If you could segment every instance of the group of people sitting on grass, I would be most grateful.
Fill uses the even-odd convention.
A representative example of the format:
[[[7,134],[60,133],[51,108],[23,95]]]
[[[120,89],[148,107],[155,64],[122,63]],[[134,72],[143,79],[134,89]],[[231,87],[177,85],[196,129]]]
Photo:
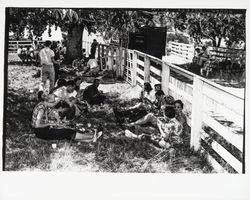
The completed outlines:
[[[37,42],[38,41],[34,41],[34,43],[29,47],[25,47],[24,45],[20,45],[17,50],[17,54],[20,59],[21,59],[22,63],[33,62],[31,61],[36,62],[38,61],[39,46]]]
[[[38,97],[39,103],[34,109],[32,119],[32,123],[37,137],[48,140],[55,139],[70,139],[68,138],[80,139],[84,136],[82,139],[86,139],[86,134],[79,135],[75,130],[69,127],[70,121],[81,114],[88,110],[91,105],[103,103],[106,97],[98,88],[100,81],[101,80],[95,79],[93,84],[84,89],[80,89],[81,79],[79,77],[73,80],[57,79],[56,76],[56,68],[60,63],[54,48],[52,48],[52,41],[45,41],[44,48],[39,51],[38,55],[41,68],[41,82],[39,88]]]
[[[140,140],[145,140],[152,143],[158,147],[167,148],[184,144],[187,137],[187,122],[186,117],[182,110],[183,110],[183,104],[181,100],[177,100],[175,101],[173,97],[169,95],[166,96],[158,84],[155,87],[155,96],[153,90],[149,82],[145,82],[143,90],[140,97],[140,102],[133,107],[124,109],[120,108],[114,108],[114,112],[116,117],[118,121],[124,128],[124,132],[125,136],[132,138],[136,138]],[[154,127],[158,129],[157,134],[148,133],[144,133],[136,134],[131,131],[137,126],[144,126],[146,125]]]
[[[23,45],[18,46],[17,50],[17,54],[20,59],[21,59],[22,63],[30,63],[39,64],[39,60],[40,58],[39,53],[40,51],[43,47],[43,45],[37,41],[34,41],[31,46],[25,45],[27,46]],[[54,42],[50,42],[51,49],[52,49],[55,55],[55,59],[58,60],[63,60],[66,54],[66,47],[62,45],[59,41],[52,41]]]
[[[42,94],[41,100],[34,109],[32,119],[32,123],[36,137],[47,140],[53,140],[66,139],[70,140],[95,142],[103,133],[103,128],[99,126],[98,129],[85,131],[77,130],[69,127],[69,123],[77,117],[85,117],[84,113],[88,112],[93,105],[100,105],[104,104],[107,96],[97,89],[100,83],[100,79],[94,79],[93,84],[88,86],[84,89],[80,89],[81,78],[75,78],[77,79],[67,81],[63,79],[59,79],[55,87],[47,94]],[[149,83],[145,83],[138,102],[137,104],[129,108],[113,107],[114,115],[116,117],[118,124],[122,127],[123,131],[118,134],[127,137],[147,141],[158,147],[165,148],[175,147],[184,144],[187,136],[186,127],[187,127],[186,116],[182,111],[183,109],[183,104],[181,100],[176,100],[176,102],[172,96],[166,96],[157,84],[154,91]],[[142,126],[146,125],[154,127],[158,130],[157,134],[145,133],[136,134],[132,132],[135,126]]]
[[[50,48],[52,42],[46,41],[45,46],[39,53],[39,58],[42,69],[42,79],[38,95],[39,102],[34,109],[32,119],[32,126],[37,137],[48,140],[69,139],[87,141],[96,141],[102,134],[102,127],[100,126],[93,130],[88,129],[84,131],[71,127],[73,120],[87,112],[93,105],[104,105],[107,95],[98,90],[100,80],[95,78],[93,84],[83,89],[80,86],[82,80],[79,76],[73,80],[58,79],[55,84],[55,75],[54,64],[59,63],[55,59],[55,54]],[[182,111],[183,107],[183,103],[179,100],[175,101],[173,97],[164,95],[160,85],[156,85],[154,91],[150,83],[146,82],[140,95],[139,103],[130,108],[126,108],[114,107],[114,114],[120,126],[122,127],[124,136],[148,141],[159,147],[166,148],[173,146],[184,144],[184,139],[187,135],[186,130],[187,125],[185,116]],[[132,132],[134,126],[140,126],[145,124],[150,125],[158,129],[158,134],[150,134],[146,133],[136,134]]]
[[[92,76],[97,76],[100,70],[100,68],[97,61],[95,57],[96,53],[97,46],[98,44],[96,40],[94,39],[92,44],[91,45],[90,54],[87,58],[86,56],[86,52],[84,48],[82,54],[75,59],[72,63],[72,68],[79,69],[77,70],[81,72],[77,74],[81,76],[86,74]]]
[[[101,129],[95,130],[95,134],[93,136],[93,132],[85,133],[83,134],[70,127],[71,122],[76,118],[87,112],[90,107],[94,105],[102,105],[106,98],[105,94],[98,90],[98,88],[100,81],[99,79],[95,79],[93,84],[88,86],[84,89],[80,89],[81,78],[76,78],[75,80],[71,80],[59,79],[56,85],[53,89],[49,90],[49,94],[43,93],[40,92],[38,97],[40,102],[36,106],[33,111],[32,121],[32,125],[35,133],[37,137],[42,139],[49,140],[70,139],[80,140],[84,140],[88,139],[94,141],[98,138],[96,134],[101,134]]]

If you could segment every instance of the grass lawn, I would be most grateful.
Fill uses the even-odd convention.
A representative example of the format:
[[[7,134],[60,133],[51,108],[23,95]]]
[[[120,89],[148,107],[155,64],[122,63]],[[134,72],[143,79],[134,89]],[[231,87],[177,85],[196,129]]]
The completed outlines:
[[[176,150],[175,157],[170,159],[169,152],[164,150],[158,149],[147,143],[138,140],[134,140],[116,135],[122,130],[117,123],[111,107],[118,105],[128,106],[132,104],[128,97],[127,93],[133,94],[131,86],[125,83],[101,84],[99,88],[108,91],[109,99],[108,103],[102,108],[95,108],[85,115],[81,117],[75,122],[84,126],[89,122],[92,128],[96,127],[101,123],[104,127],[104,137],[96,143],[84,143],[64,141],[44,141],[39,139],[34,136],[31,126],[31,117],[32,111],[37,102],[36,96],[40,79],[33,77],[37,72],[38,68],[34,66],[22,66],[17,63],[8,65],[8,94],[6,98],[7,102],[6,121],[6,131],[4,140],[6,145],[5,154],[5,170],[10,171],[73,171],[96,172],[149,172],[153,173],[157,172],[176,173],[211,173],[213,170],[206,161],[205,157],[192,152],[188,147]],[[56,143],[56,148],[52,148],[52,143]]]

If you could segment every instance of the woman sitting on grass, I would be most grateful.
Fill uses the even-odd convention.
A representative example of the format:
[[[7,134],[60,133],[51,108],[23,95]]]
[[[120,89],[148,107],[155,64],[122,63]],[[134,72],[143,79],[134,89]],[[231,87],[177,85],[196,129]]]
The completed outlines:
[[[152,88],[150,84],[151,83],[146,82],[145,84],[144,82],[144,87],[142,91],[141,92],[139,101],[136,105],[129,108],[123,109],[115,107],[113,110],[114,110],[114,113],[117,119],[120,123],[124,122],[127,117],[129,121],[135,121],[141,118],[147,114],[149,112],[150,112],[155,108],[154,103],[155,99]]]
[[[188,136],[188,128],[186,115],[183,113],[183,109],[184,105],[182,101],[181,100],[177,100],[174,102],[174,106],[176,114],[175,118],[182,124],[183,128],[183,136],[186,137]]]
[[[75,90],[75,83],[73,80],[69,80],[66,84],[66,88],[65,86],[63,86],[54,91],[53,93],[55,96],[57,101],[58,99],[59,101],[59,102],[56,107],[61,109],[60,115],[62,119],[71,120],[72,120],[75,118],[76,114],[76,107],[75,105],[76,101],[76,97],[77,93]]]
[[[157,115],[162,115],[163,117],[163,114],[165,107],[170,106],[170,107],[172,106],[173,108],[174,104],[174,98],[172,96],[168,95],[166,96],[162,90],[158,90],[155,94],[155,97],[156,99],[154,103],[156,113],[155,111],[156,116]]]
[[[102,130],[98,130],[93,133],[89,133],[83,134],[74,130],[71,128],[66,126],[66,124],[63,124],[60,119],[59,116],[54,108],[58,102],[58,101],[55,100],[55,95],[51,94],[46,97],[45,96],[44,101],[37,104],[33,111],[32,120],[32,126],[37,137],[41,139],[48,140],[61,140],[65,139],[67,140],[88,141],[96,141],[98,136],[102,135]]]
[[[129,131],[130,130],[125,130],[125,136],[132,138],[137,138],[142,140],[146,140],[154,144],[159,147],[165,148],[174,147],[183,144],[182,133],[183,127],[179,121],[175,118],[175,109],[172,107],[166,107],[164,113],[164,117],[156,117],[151,113],[150,113],[143,118],[135,122],[130,124],[130,126],[138,125],[142,125],[145,124],[149,122],[156,126],[157,126],[158,130],[159,130],[159,134],[155,135],[150,134],[150,135],[146,134],[136,135]]]

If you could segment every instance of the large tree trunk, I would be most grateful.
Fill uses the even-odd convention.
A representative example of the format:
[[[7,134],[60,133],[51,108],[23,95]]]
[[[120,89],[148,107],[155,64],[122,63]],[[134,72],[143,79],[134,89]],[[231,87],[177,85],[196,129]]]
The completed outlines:
[[[67,63],[70,63],[75,59],[80,56],[82,56],[82,41],[83,27],[82,25],[78,25],[74,24],[69,29],[67,39],[67,50],[66,55]]]

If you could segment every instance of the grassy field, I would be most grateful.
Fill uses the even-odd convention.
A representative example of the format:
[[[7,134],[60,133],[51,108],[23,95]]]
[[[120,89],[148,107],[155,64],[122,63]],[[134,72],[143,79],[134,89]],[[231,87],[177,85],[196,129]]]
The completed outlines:
[[[130,87],[126,83],[101,85],[99,86],[109,90],[109,102],[102,108],[95,108],[84,116],[82,116],[75,122],[84,126],[89,122],[93,128],[100,124],[104,125],[104,137],[95,144],[63,141],[45,141],[35,138],[30,124],[32,111],[37,102],[36,97],[37,90],[40,78],[35,78],[34,76],[39,68],[32,66],[22,66],[17,63],[8,65],[8,87],[6,119],[6,131],[4,139],[6,143],[5,156],[5,170],[10,171],[70,171],[93,172],[147,172],[154,173],[158,172],[167,173],[213,173],[212,169],[206,161],[205,156],[194,153],[187,147],[175,150],[175,157],[170,156],[169,152],[164,150],[158,149],[147,143],[138,140],[134,140],[121,136],[116,135],[122,130],[117,123],[112,110],[112,106],[119,105],[127,106],[131,105],[131,101],[125,98],[121,98]],[[57,147],[52,149],[52,143],[56,143]],[[136,131],[144,131],[140,129]]]

